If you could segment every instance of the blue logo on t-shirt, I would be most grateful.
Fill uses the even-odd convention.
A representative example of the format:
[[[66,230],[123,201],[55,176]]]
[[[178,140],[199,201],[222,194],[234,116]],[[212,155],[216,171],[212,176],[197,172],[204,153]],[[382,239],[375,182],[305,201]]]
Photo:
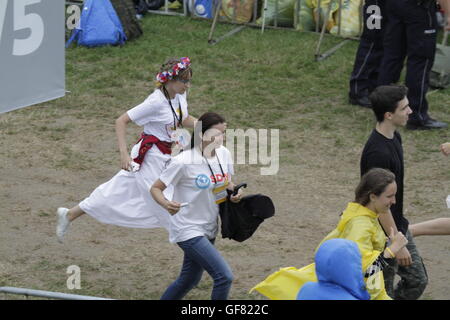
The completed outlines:
[[[208,176],[204,174],[200,174],[196,177],[195,182],[196,186],[201,189],[205,189],[209,187],[210,183],[211,183],[210,180]]]

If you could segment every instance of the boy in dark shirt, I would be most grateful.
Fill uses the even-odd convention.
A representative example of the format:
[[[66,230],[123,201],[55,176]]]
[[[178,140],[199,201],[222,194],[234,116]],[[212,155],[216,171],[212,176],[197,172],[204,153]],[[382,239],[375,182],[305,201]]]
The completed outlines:
[[[377,167],[390,170],[395,174],[397,186],[396,203],[390,207],[391,214],[380,216],[379,220],[385,232],[393,228],[395,232],[400,231],[405,234],[409,242],[405,248],[397,254],[396,259],[391,259],[390,264],[383,269],[387,293],[394,299],[418,299],[424,291],[428,281],[425,267],[415,245],[408,228],[409,221],[403,216],[403,190],[404,172],[402,139],[396,128],[405,126],[412,111],[409,106],[407,95],[408,91],[407,87],[390,85],[377,87],[369,97],[376,117],[377,123],[364,147],[361,158],[360,167],[362,176],[372,168]],[[396,273],[401,279],[394,290],[394,279]]]

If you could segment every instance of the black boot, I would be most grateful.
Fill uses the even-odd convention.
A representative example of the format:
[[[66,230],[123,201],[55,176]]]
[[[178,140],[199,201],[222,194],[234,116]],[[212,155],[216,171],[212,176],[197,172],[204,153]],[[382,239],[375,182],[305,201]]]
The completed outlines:
[[[448,127],[447,123],[443,122],[430,118],[429,117],[426,121],[410,120],[408,120],[406,127],[407,129],[412,130],[421,130],[440,129],[446,128]]]
[[[367,96],[361,97],[353,97],[349,96],[349,103],[353,105],[358,105],[367,108],[371,108],[371,103],[368,97]]]

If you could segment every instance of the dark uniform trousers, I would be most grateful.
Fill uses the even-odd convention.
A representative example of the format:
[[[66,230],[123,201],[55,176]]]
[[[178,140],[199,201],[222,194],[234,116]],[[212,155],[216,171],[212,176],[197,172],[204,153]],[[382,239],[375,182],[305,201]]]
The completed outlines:
[[[384,52],[378,82],[379,85],[386,85],[394,83],[398,81],[404,62],[406,56],[407,58],[405,85],[409,88],[408,99],[413,112],[410,116],[409,120],[420,123],[429,119],[428,110],[428,103],[426,99],[426,95],[429,85],[429,76],[434,60],[436,44],[437,27],[436,10],[436,0],[386,0],[386,5],[385,9],[387,17],[384,34]]]
[[[385,23],[385,0],[366,0],[363,8],[364,18],[363,22],[364,26],[362,35],[361,35],[358,49],[356,55],[353,70],[350,79],[350,88],[349,97],[356,99],[368,96],[371,91],[376,88],[379,72],[379,70],[383,56],[383,31]],[[374,5],[378,6],[380,10],[380,14],[382,18],[380,22],[381,29],[369,29],[370,24],[368,22],[372,13],[367,13],[367,9]]]

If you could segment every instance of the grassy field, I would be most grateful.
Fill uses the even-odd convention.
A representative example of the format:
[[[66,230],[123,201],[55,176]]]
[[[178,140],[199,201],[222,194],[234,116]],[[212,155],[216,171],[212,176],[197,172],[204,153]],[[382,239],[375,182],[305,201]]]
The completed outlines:
[[[235,168],[239,180],[249,182],[248,193],[261,192],[272,196],[277,208],[276,217],[264,223],[252,239],[241,244],[219,239],[218,246],[230,263],[236,276],[231,299],[254,299],[260,297],[247,294],[252,286],[280,267],[293,265],[299,267],[311,262],[315,246],[335,226],[339,213],[352,198],[359,176],[359,157],[363,146],[374,125],[374,117],[370,110],[347,104],[348,81],[357,45],[356,41],[348,43],[325,61],[315,62],[313,57],[319,35],[282,30],[266,30],[263,35],[259,29],[248,28],[214,46],[207,44],[210,22],[178,17],[147,15],[143,21],[144,36],[121,47],[88,48],[72,47],[66,51],[66,87],[70,92],[64,98],[0,115],[0,174],[1,178],[0,207],[0,286],[13,286],[67,292],[65,268],[73,264],[81,265],[83,272],[83,288],[74,293],[125,299],[157,299],[177,274],[182,255],[178,248],[167,243],[167,236],[161,231],[133,230],[103,225],[87,217],[72,228],[65,246],[57,244],[54,235],[55,209],[62,204],[72,207],[119,170],[119,159],[114,132],[114,120],[127,110],[143,101],[152,92],[154,75],[163,61],[170,57],[190,56],[194,74],[189,100],[190,113],[196,117],[207,111],[215,111],[225,116],[230,128],[280,129],[280,172],[275,176],[259,176],[259,165],[240,165]],[[407,217],[413,222],[443,216],[445,212],[444,198],[450,193],[450,161],[439,153],[439,144],[450,140],[450,129],[437,131],[415,132],[401,130],[405,151],[406,179],[405,203]],[[417,239],[428,268],[430,283],[423,299],[448,299],[450,290],[447,279],[450,271],[449,248],[442,237]],[[449,89],[428,92],[432,117],[449,122],[450,93]],[[208,299],[211,286],[208,276],[187,298]],[[130,126],[127,137],[130,144],[136,141],[141,128]],[[338,38],[326,36],[323,51],[341,42]],[[219,24],[215,34],[223,34],[233,29],[231,25]]]

